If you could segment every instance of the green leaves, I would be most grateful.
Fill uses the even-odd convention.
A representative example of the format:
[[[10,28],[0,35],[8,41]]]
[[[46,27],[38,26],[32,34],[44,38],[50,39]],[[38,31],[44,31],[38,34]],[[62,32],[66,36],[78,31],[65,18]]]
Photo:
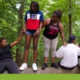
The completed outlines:
[[[64,27],[64,31],[66,40],[67,42],[69,34],[68,29],[69,29],[68,25],[69,27],[69,16],[68,18],[69,12],[71,12],[72,16],[72,26],[73,34],[77,36],[77,42],[80,43],[80,37],[79,39],[80,35],[80,0],[71,0],[72,2],[72,7],[71,11],[69,11],[69,0],[34,0],[38,2],[39,2],[40,8],[41,11],[43,12],[45,19],[50,18],[52,16],[52,12],[57,9],[60,9],[61,10],[63,15],[62,18],[62,22]],[[23,26],[20,24],[19,23],[19,10],[16,5],[19,4],[23,3],[22,2],[22,0],[0,0],[0,37],[5,36],[9,43],[10,43],[14,41],[18,38],[19,34],[18,33],[18,29],[21,27],[19,26]],[[43,37],[43,31],[42,29],[40,36],[38,46],[38,52],[39,50],[38,54],[39,53],[38,59],[39,63],[41,59],[43,59],[44,50]],[[31,1],[34,1],[32,0],[23,0],[25,1],[24,4],[24,12],[23,14],[25,18],[26,11],[27,12],[29,10]],[[22,52],[21,54],[25,53],[24,52],[25,39],[24,38],[21,42],[22,45],[20,46],[19,45],[15,47],[12,51],[14,54],[16,51],[15,52],[16,48],[21,48]],[[62,45],[62,41],[60,36],[59,34],[58,43],[58,48]],[[32,60],[31,56],[32,58],[33,45],[31,41],[30,54],[31,52],[30,57]],[[21,21],[23,21],[23,23],[24,25],[24,17]],[[22,49],[21,47],[22,46]]]

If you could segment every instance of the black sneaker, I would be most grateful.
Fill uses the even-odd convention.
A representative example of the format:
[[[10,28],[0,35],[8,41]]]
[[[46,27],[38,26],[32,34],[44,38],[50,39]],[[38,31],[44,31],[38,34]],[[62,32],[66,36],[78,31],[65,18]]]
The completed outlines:
[[[44,63],[41,68],[43,70],[49,66],[45,63]]]
[[[58,69],[58,65],[54,63],[52,63],[51,66],[52,67],[56,68],[57,69]]]

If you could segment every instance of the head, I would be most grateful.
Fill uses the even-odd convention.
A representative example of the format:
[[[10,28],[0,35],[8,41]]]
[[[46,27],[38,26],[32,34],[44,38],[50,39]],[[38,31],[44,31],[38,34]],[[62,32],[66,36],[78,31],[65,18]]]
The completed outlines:
[[[30,7],[30,12],[36,14],[38,11],[39,13],[39,6],[38,2],[34,1],[32,1]]]
[[[69,38],[68,43],[75,43],[76,41],[76,36],[72,35],[70,35]]]
[[[0,48],[6,47],[7,45],[7,40],[3,37],[1,38],[0,39]]]
[[[52,21],[55,22],[61,21],[62,13],[60,10],[55,10],[52,14]]]

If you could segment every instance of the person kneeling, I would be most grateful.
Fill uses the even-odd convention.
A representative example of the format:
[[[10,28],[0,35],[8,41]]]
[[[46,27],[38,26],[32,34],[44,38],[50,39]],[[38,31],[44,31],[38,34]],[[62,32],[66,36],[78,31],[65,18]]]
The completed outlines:
[[[20,42],[23,36],[23,33],[21,33],[20,37],[14,42],[10,44],[8,44],[6,39],[2,37],[1,39],[0,37],[0,73],[2,73],[6,70],[8,70],[9,73],[18,74],[19,72],[17,64],[13,61],[12,56],[10,49]]]
[[[64,46],[60,47],[60,48],[56,53],[56,57],[61,58],[62,58],[61,62],[59,62],[59,66],[64,69],[72,70],[73,69],[78,65],[78,55],[80,55],[80,48],[75,45],[76,40],[76,36],[72,35],[70,35],[69,38],[67,46],[65,48]]]

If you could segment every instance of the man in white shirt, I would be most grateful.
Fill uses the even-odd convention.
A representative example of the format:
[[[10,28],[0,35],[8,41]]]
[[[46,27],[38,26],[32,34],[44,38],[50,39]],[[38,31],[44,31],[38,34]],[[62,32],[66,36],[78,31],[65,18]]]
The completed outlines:
[[[59,64],[62,68],[67,69],[71,69],[75,68],[78,64],[78,57],[80,54],[80,48],[75,45],[76,39],[77,38],[73,35],[70,35],[69,38],[68,43],[66,47],[64,46],[60,47],[60,48],[56,53],[56,57],[61,58],[62,58],[61,62]]]

